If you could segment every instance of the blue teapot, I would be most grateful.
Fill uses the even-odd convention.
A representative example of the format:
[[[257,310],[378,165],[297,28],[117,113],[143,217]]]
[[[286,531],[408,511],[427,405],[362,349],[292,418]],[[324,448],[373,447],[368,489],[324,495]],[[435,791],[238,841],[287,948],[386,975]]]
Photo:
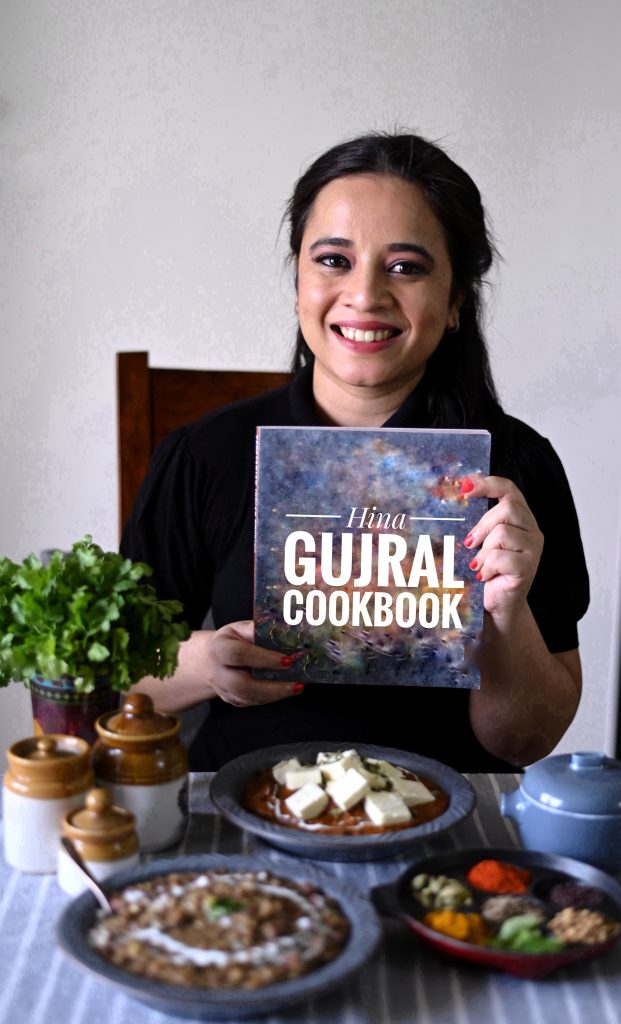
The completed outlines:
[[[526,770],[518,789],[501,794],[501,813],[516,822],[522,844],[525,848],[572,857],[611,872],[621,871],[621,763],[600,752],[578,752],[573,754],[554,755],[536,763]]]

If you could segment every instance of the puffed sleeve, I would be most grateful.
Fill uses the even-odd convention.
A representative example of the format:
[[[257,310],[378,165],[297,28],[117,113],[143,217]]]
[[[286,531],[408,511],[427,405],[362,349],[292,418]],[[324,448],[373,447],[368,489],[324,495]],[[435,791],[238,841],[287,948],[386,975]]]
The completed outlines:
[[[553,653],[570,650],[578,646],[578,622],[586,612],[589,602],[589,581],[577,515],[571,491],[562,463],[548,440],[536,435],[536,442],[520,446],[516,452],[517,476],[516,482],[521,489],[544,537],[544,547],[539,567],[528,596],[529,604],[548,648]]]
[[[123,530],[120,549],[124,556],[148,563],[153,570],[151,582],[161,598],[174,598],[181,601],[184,607],[184,617],[193,629],[199,629],[210,605],[213,570],[206,548],[201,511],[205,489],[205,472],[188,447],[186,429],[182,428],[166,437],[157,448],[131,514]]]

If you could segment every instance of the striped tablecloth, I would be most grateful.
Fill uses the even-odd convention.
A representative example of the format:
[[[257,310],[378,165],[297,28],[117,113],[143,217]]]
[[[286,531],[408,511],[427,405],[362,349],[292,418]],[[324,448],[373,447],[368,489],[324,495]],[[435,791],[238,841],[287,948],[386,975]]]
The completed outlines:
[[[377,956],[357,978],[335,992],[281,1015],[266,1018],[269,1024],[507,1024],[621,1024],[621,944],[600,959],[566,969],[540,981],[528,981],[440,959],[423,947],[404,924],[386,919],[384,941]],[[0,1024],[172,1024],[183,1019],[164,1015],[111,989],[74,966],[56,946],[54,933],[57,917],[69,898],[61,891],[54,876],[26,875],[12,869],[0,857]],[[406,856],[367,864],[317,863],[317,867],[365,890],[397,877],[416,857],[468,847],[520,845],[511,823],[499,814],[499,792],[516,787],[518,776],[470,775],[477,794],[477,805],[471,817]],[[209,801],[209,775],[199,774],[191,776],[188,826],[177,853],[261,853],[275,862],[291,860],[289,856],[241,832],[219,816]]]

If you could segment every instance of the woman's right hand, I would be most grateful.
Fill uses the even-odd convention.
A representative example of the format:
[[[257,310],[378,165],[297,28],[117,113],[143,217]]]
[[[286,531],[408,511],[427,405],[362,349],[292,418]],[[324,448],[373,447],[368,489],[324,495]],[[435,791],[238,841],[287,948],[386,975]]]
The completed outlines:
[[[205,640],[203,668],[204,678],[210,689],[225,702],[240,707],[274,702],[302,692],[304,684],[288,681],[276,681],[252,678],[252,668],[277,671],[292,664],[292,657],[253,644],[254,626],[253,621],[241,621],[226,625],[209,633]]]

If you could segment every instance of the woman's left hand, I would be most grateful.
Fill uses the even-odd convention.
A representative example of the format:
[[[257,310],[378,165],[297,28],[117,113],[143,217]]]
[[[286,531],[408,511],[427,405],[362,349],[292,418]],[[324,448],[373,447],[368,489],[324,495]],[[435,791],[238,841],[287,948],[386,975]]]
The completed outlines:
[[[526,597],[534,579],[543,548],[544,538],[522,493],[510,480],[495,476],[474,476],[468,480],[473,485],[470,490],[465,480],[461,490],[470,497],[486,497],[497,500],[497,504],[487,511],[465,539],[464,544],[474,555],[469,567],[484,584],[484,609],[494,616],[510,616],[526,603]]]

